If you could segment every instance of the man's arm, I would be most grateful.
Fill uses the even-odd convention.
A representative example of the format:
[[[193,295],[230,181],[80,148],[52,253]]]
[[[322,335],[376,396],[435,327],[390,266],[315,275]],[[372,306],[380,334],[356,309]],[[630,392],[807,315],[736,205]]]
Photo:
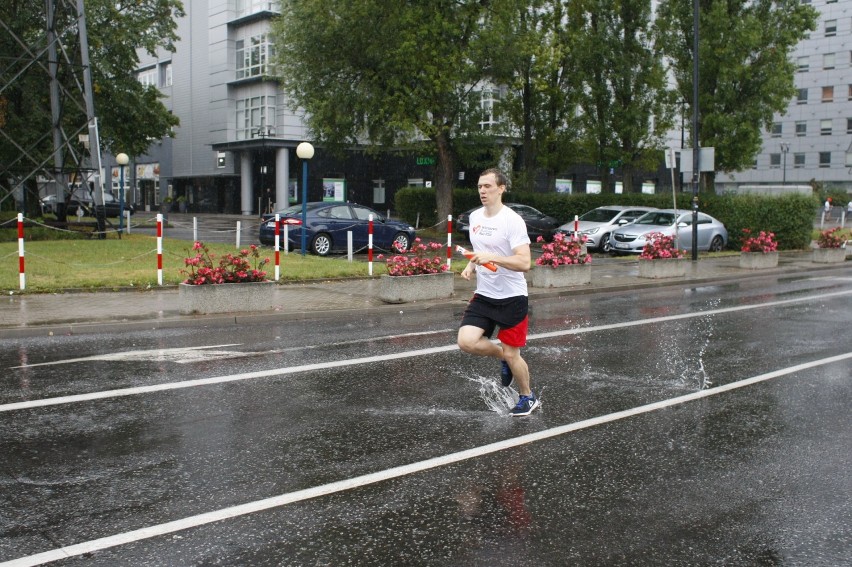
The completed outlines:
[[[479,265],[490,262],[507,269],[518,272],[528,272],[531,268],[531,254],[529,244],[523,244],[512,249],[513,256],[500,256],[493,253],[485,252],[474,252],[471,259],[471,263]]]

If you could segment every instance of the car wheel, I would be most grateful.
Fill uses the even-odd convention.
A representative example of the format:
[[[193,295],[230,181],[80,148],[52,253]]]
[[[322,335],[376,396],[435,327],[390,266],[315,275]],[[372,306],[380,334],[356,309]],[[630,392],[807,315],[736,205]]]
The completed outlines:
[[[599,247],[602,253],[607,253],[611,252],[611,246],[609,238],[610,237],[609,233],[602,236]]]
[[[403,232],[398,232],[394,237],[392,247],[394,251],[398,250],[404,252],[409,249],[411,244],[409,236]]]
[[[712,239],[709,250],[711,252],[718,252],[722,251],[723,247],[723,241],[722,237],[717,235]]]
[[[331,252],[332,246],[332,241],[330,235],[324,233],[320,233],[315,235],[310,244],[311,252],[319,256],[326,256]]]

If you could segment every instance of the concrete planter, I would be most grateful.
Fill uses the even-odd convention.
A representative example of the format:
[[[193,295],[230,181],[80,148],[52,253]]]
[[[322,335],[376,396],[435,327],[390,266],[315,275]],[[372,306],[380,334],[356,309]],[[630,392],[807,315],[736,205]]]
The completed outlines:
[[[453,272],[442,272],[442,273],[407,276],[394,276],[382,275],[379,284],[379,298],[386,303],[403,303],[435,299],[448,298],[452,296],[454,289]]]
[[[779,254],[776,250],[775,252],[742,252],[739,259],[739,267],[745,269],[764,269],[777,267],[779,258]]]
[[[272,281],[259,282],[192,285],[181,283],[179,287],[179,305],[181,314],[206,314],[261,311],[269,309],[272,303],[272,292],[276,283]]]
[[[638,273],[639,277],[653,279],[681,277],[685,276],[689,261],[686,257],[678,259],[660,259],[648,260],[640,259],[638,262]]]
[[[846,248],[815,248],[813,251],[813,256],[812,261],[815,263],[839,263],[845,261],[846,253]]]
[[[555,267],[549,266],[533,266],[531,273],[531,286],[539,288],[566,287],[585,285],[591,284],[591,263],[584,264],[572,264]]]

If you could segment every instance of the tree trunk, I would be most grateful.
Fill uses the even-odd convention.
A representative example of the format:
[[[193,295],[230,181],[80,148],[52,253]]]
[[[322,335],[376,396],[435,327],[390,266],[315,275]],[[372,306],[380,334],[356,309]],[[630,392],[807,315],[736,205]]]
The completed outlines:
[[[437,149],[437,157],[435,169],[435,185],[436,207],[439,228],[446,229],[447,216],[452,214],[453,210],[454,159],[452,150],[445,134],[440,134],[434,139]]]

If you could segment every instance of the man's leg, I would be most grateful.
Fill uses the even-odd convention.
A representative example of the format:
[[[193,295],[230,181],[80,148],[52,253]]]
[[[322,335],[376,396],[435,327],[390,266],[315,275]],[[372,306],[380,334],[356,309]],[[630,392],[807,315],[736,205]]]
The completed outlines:
[[[487,356],[503,360],[503,349],[484,336],[485,332],[482,328],[471,325],[464,325],[459,328],[457,340],[457,344],[462,351],[480,356]]]
[[[529,369],[527,364],[520,354],[520,348],[503,344],[501,349],[503,358],[507,363],[511,370],[520,395],[529,396],[531,392],[530,383],[530,378]]]

